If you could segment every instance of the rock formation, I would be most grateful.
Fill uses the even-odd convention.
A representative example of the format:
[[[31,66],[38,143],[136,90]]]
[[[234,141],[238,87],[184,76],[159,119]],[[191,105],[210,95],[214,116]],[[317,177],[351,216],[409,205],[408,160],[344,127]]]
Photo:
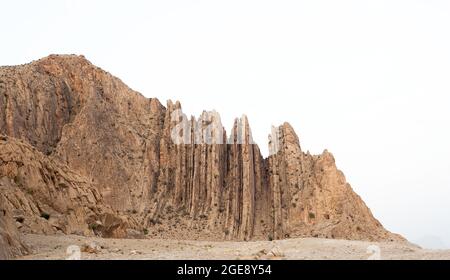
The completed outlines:
[[[69,234],[79,234],[88,235],[97,234],[107,237],[126,237],[126,220],[116,216],[111,209],[103,204],[102,198],[95,187],[85,178],[75,173],[68,167],[44,155],[28,144],[23,143],[19,140],[0,135],[0,187],[1,209],[12,215],[18,227],[22,232],[52,234],[59,232]]]
[[[0,196],[0,260],[11,259],[17,256],[25,254],[29,252],[27,246],[20,240],[20,236],[18,231],[14,223],[14,221],[9,212],[1,207],[4,203],[3,201],[4,197]]]
[[[114,236],[126,234],[127,229],[148,232],[149,236],[203,239],[236,239],[240,240],[282,238],[300,236],[316,236],[334,238],[376,240],[402,239],[385,230],[347,183],[343,174],[336,168],[333,156],[326,151],[318,157],[302,152],[297,135],[288,123],[273,129],[270,144],[271,156],[265,160],[251,137],[251,131],[247,117],[237,119],[229,136],[225,132],[217,112],[205,112],[198,118],[184,116],[179,102],[169,102],[165,108],[155,97],[149,99],[130,89],[118,79],[94,66],[83,57],[53,55],[29,64],[0,68],[0,134],[7,135],[0,140],[0,181],[8,212],[26,216],[19,229],[24,232],[65,233],[77,232],[84,234],[94,233],[92,223],[104,226],[102,220],[107,214],[114,221],[116,233],[103,229],[103,234]],[[42,218],[42,212],[49,214],[49,219]]]
[[[274,217],[274,233],[276,238],[280,238],[292,236],[307,236],[346,239],[355,239],[382,240],[399,239],[400,237],[387,232],[377,220],[373,217],[371,212],[347,182],[343,173],[337,169],[333,155],[325,150],[321,155],[313,156],[308,153],[303,153],[300,147],[298,137],[290,125],[286,123],[277,129],[278,152],[267,159],[269,182],[273,193]]]

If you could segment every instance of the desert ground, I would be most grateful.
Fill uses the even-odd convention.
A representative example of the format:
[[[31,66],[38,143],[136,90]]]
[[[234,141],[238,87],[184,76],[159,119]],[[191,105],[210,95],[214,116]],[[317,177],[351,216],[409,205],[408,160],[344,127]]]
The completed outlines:
[[[450,260],[450,250],[427,250],[407,242],[375,242],[355,241],[308,238],[267,241],[241,242],[222,241],[222,242],[154,239],[109,239],[85,237],[72,235],[55,235],[51,236],[27,234],[23,238],[33,251],[30,255],[19,258],[21,260],[57,260],[72,259],[95,260],[148,260],[193,259],[197,260],[206,259],[215,259],[219,260],[226,259],[236,260],[243,259],[267,259],[271,260],[284,259],[309,260],[332,260],[401,259],[417,259],[422,260],[443,259]]]

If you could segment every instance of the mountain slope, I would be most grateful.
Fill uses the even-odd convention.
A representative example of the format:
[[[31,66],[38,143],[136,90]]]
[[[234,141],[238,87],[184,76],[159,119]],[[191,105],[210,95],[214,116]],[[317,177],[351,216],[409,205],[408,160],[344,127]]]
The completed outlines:
[[[58,233],[92,235],[96,234],[106,237],[126,237],[127,218],[122,219],[112,212],[109,206],[106,206],[96,188],[85,178],[72,171],[69,167],[43,154],[28,144],[24,143],[17,139],[0,135],[0,187],[1,209],[13,217],[17,225],[22,232],[52,234]]]
[[[241,240],[298,237],[319,237],[366,240],[398,240],[403,238],[385,230],[345,180],[344,175],[336,168],[333,156],[328,152],[315,156],[303,153],[296,134],[288,122],[274,129],[271,138],[271,156],[264,160],[257,145],[252,142],[250,125],[247,118],[236,119],[233,130],[227,135],[216,112],[205,112],[198,118],[188,118],[182,113],[180,103],[169,102],[165,108],[156,98],[148,99],[130,89],[118,79],[91,64],[83,57],[53,55],[26,65],[0,68],[0,132],[28,143],[49,158],[66,165],[72,171],[85,179],[87,184],[96,189],[101,200],[116,213],[134,222],[127,223],[130,228],[141,229],[137,225],[144,227],[150,236],[167,238],[214,239],[234,239]]]

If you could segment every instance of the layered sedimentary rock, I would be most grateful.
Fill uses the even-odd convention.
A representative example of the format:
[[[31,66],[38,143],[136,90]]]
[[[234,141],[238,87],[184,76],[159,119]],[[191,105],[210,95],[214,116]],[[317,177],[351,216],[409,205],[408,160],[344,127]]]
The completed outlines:
[[[169,102],[165,108],[155,97],[148,99],[130,89],[118,79],[94,66],[83,57],[73,56],[51,56],[27,65],[0,68],[0,132],[33,146],[42,158],[32,159],[28,162],[53,161],[67,169],[66,174],[76,178],[95,199],[80,205],[102,204],[124,220],[128,228],[145,232],[152,236],[169,238],[218,239],[265,239],[307,236],[352,239],[385,240],[402,238],[385,230],[347,183],[343,174],[336,168],[333,157],[328,151],[317,157],[301,151],[297,135],[288,123],[273,129],[269,146],[272,155],[266,159],[262,157],[258,147],[252,140],[249,120],[244,116],[236,121],[228,136],[217,112],[204,112],[197,118],[184,116],[179,102]],[[23,190],[28,188],[43,189],[41,196],[27,198],[30,204],[48,201],[60,187],[48,180],[38,185],[25,180],[19,184],[14,181],[14,177],[3,172],[0,177],[8,188]],[[64,210],[74,198],[62,196],[56,208]],[[68,218],[61,223],[68,228],[83,224],[81,220],[73,222]],[[38,225],[46,229],[45,222],[40,219]],[[52,192],[46,192],[46,184],[50,184]],[[86,217],[93,213],[86,212],[79,217]],[[56,211],[64,216],[69,214],[65,211]],[[9,207],[10,211],[21,207],[17,206]],[[20,145],[11,149],[24,149]]]
[[[191,236],[207,236],[211,237],[249,239],[253,237],[257,206],[261,201],[256,198],[256,191],[262,188],[263,160],[257,146],[252,144],[250,128],[246,116],[236,120],[231,135],[227,137],[217,112],[203,112],[199,119],[189,118],[182,113],[180,104],[169,102],[166,112],[164,130],[161,137],[159,162],[161,167],[156,193],[158,210],[152,212],[151,221],[165,220],[157,223],[156,231],[161,231],[165,236],[167,225],[171,225],[175,232],[180,231],[175,227],[182,227],[181,234],[186,231],[190,231]]]
[[[387,232],[373,216],[369,209],[346,181],[344,174],[336,167],[333,155],[326,150],[320,155],[315,156],[302,152],[297,135],[289,124],[285,123],[274,131],[271,138],[275,142],[276,152],[267,159],[269,182],[272,190],[273,208],[274,218],[273,216],[275,238],[280,238],[292,236],[307,236],[331,238],[380,240],[401,239],[401,237]]]

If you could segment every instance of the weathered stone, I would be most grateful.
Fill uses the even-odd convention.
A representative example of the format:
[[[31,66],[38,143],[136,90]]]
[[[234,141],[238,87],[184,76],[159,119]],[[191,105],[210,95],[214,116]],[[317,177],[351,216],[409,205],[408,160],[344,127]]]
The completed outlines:
[[[26,65],[0,68],[0,132],[13,138],[3,138],[0,151],[0,180],[3,194],[7,199],[8,211],[21,211],[16,215],[24,217],[20,231],[50,233],[60,230],[66,233],[76,232],[101,235],[105,237],[126,237],[131,232],[146,232],[151,237],[190,239],[275,239],[304,236],[372,240],[389,240],[402,238],[385,230],[362,201],[353,191],[342,173],[336,168],[333,157],[328,151],[319,156],[313,156],[301,150],[298,138],[291,126],[286,123],[279,128],[273,128],[269,143],[270,157],[264,160],[257,145],[253,143],[249,122],[246,116],[236,120],[229,136],[225,132],[217,112],[203,112],[198,119],[182,114],[180,103],[168,101],[166,108],[155,98],[148,99],[130,89],[118,79],[93,65],[82,56],[51,56]],[[31,145],[22,144],[13,137]]]
[[[95,242],[88,242],[90,243],[86,243],[81,246],[81,252],[83,252],[91,254],[97,254],[101,252],[101,246],[100,246]]]
[[[25,244],[21,241],[19,232],[17,230],[13,219],[5,208],[5,202],[3,196],[0,195],[0,260],[11,259],[15,257],[23,255],[29,252],[29,250]]]
[[[322,155],[313,156],[308,153],[303,153],[300,147],[298,137],[290,125],[286,123],[279,127],[277,134],[279,144],[277,153],[268,158],[269,180],[273,195],[274,221],[277,226],[274,229],[274,238],[305,236],[346,239],[377,240],[398,240],[403,238],[385,230],[379,222],[373,216],[369,209],[346,181],[344,174],[336,167],[333,155],[325,150]]]
[[[118,225],[114,229],[125,225],[124,221],[116,216],[109,207],[104,205],[101,196],[95,187],[85,178],[73,172],[70,168],[54,159],[49,158],[31,146],[17,139],[4,136],[0,136],[0,196],[2,200],[2,209],[11,214],[20,225],[21,232],[53,234],[60,232],[68,233],[80,232],[86,235],[92,235],[94,228],[91,221],[110,216],[114,217]],[[100,235],[115,236],[115,232],[110,228],[100,231]],[[117,234],[118,238],[125,234]]]

